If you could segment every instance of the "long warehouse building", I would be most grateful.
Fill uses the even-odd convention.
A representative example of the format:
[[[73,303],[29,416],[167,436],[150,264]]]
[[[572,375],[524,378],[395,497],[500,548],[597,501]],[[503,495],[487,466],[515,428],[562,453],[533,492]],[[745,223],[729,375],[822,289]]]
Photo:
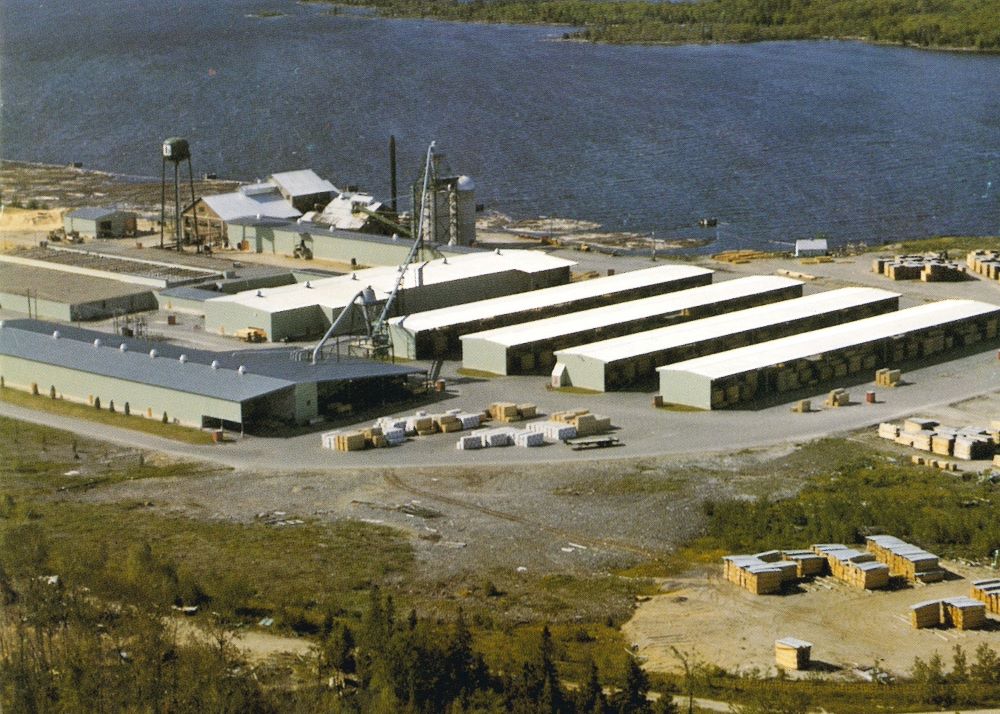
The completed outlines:
[[[358,293],[368,286],[372,287],[377,297],[375,310],[385,304],[402,270],[396,267],[377,267],[333,277],[317,279],[291,285],[247,291],[206,300],[203,305],[207,329],[229,335],[246,328],[259,328],[272,341],[303,339],[323,334]],[[573,262],[535,251],[519,250],[471,253],[407,265],[392,311],[397,315],[434,309],[480,299],[485,295],[492,297],[542,289],[567,283]]]
[[[714,284],[592,309],[461,336],[463,368],[497,374],[548,374],[554,366],[556,350],[771,303],[803,296],[803,284],[790,278],[774,276],[750,276]]]
[[[714,270],[685,265],[664,265],[500,298],[481,300],[445,309],[433,310],[389,320],[389,329],[396,356],[414,359],[458,357],[461,335],[552,316],[710,284]]]
[[[732,407],[754,400],[821,384],[836,378],[844,378],[882,366],[897,366],[914,359],[932,357],[986,340],[996,341],[1000,319],[1000,307],[984,302],[969,300],[945,300],[853,322],[681,362],[658,368],[663,402],[705,409]]]
[[[295,350],[284,348],[218,352],[131,338],[37,320],[9,320],[0,322],[0,388],[18,389],[49,398],[87,404],[140,418],[161,419],[196,428],[221,426],[268,434],[276,424],[304,424],[322,415],[339,413],[343,409],[390,403],[408,397],[407,377],[420,372],[414,368],[364,360],[321,361],[293,360]]]
[[[654,378],[657,367],[726,350],[897,310],[900,294],[876,288],[851,287],[813,294],[803,297],[584,345],[555,352],[557,363],[552,372],[552,385],[556,387],[571,386],[598,391],[609,391]]]

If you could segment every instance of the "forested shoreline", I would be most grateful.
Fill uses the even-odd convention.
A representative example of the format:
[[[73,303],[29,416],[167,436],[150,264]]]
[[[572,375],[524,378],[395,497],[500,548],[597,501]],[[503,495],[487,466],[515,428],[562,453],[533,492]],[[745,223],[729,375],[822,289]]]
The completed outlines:
[[[577,0],[345,0],[338,4],[374,7],[385,17],[416,17],[467,22],[568,25],[574,27],[563,38],[608,43],[713,43],[819,39],[854,39],[927,48],[1000,51],[1000,4],[986,0],[745,0],[709,0],[676,3],[672,2]]]

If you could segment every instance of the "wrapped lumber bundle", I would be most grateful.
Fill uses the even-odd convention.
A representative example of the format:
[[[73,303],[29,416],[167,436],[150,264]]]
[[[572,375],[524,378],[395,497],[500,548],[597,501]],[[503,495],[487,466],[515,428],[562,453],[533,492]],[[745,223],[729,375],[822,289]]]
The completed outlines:
[[[1000,578],[996,579],[985,579],[974,581],[971,586],[971,597],[985,604],[988,611],[998,614],[1000,614]]]
[[[514,443],[514,436],[515,430],[509,429],[495,429],[487,431],[483,435],[484,445],[490,447],[500,447],[509,446]]]
[[[775,641],[775,657],[777,665],[786,669],[797,670],[807,670],[810,665],[812,643],[792,637],[786,637]]]
[[[876,386],[887,387],[897,387],[901,381],[901,369],[895,369],[883,368],[876,371],[875,376],[875,380]]]
[[[794,562],[797,567],[797,577],[802,578],[822,575],[826,572],[827,566],[826,559],[808,550],[786,550],[782,552],[784,559]]]
[[[514,440],[516,446],[524,448],[542,446],[545,442],[544,436],[541,432],[521,431],[515,435]]]
[[[911,624],[914,629],[921,629],[931,627],[938,627],[941,623],[941,600],[929,600],[914,604],[910,608],[910,620]]]
[[[445,414],[432,416],[433,423],[437,430],[443,433],[451,433],[463,430],[463,425],[460,419],[455,414]]]
[[[468,435],[460,437],[456,445],[457,450],[474,450],[484,448],[484,443],[483,436],[477,434],[475,435]]]
[[[572,425],[556,421],[545,421],[543,422],[535,422],[528,424],[526,428],[530,431],[534,431],[542,433],[547,441],[559,441],[573,438],[577,436],[576,428]]]
[[[953,626],[960,630],[977,629],[985,626],[987,622],[985,604],[977,600],[964,596],[944,599],[941,604],[942,622],[947,626]]]
[[[516,404],[507,402],[498,402],[490,405],[489,412],[492,419],[503,423],[507,423],[519,420],[520,416]]]
[[[759,565],[752,565],[743,569],[744,575],[744,587],[752,593],[757,595],[777,593],[781,591],[782,581],[782,572],[772,564],[763,563]]]
[[[849,564],[845,580],[854,587],[870,590],[886,588],[889,583],[889,567],[882,563],[870,561]]]

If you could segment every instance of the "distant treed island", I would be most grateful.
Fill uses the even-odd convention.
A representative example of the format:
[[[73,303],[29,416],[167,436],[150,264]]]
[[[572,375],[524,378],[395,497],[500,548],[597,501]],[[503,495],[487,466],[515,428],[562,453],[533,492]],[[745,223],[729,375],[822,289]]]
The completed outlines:
[[[470,22],[570,25],[577,29],[565,33],[564,38],[611,43],[714,43],[835,38],[863,40],[941,49],[1000,50],[1000,5],[994,0],[766,0],[705,0],[698,2],[657,2],[582,0],[341,0],[341,4],[375,7],[383,16],[428,18]]]

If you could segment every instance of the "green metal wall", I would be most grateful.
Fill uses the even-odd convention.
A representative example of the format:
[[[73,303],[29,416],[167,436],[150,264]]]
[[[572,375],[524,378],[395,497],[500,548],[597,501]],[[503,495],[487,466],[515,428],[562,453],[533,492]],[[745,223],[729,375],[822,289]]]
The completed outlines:
[[[36,384],[40,394],[47,396],[54,385],[57,394],[68,401],[91,403],[94,398],[100,398],[102,409],[107,409],[113,399],[117,411],[123,411],[127,402],[133,415],[148,415],[150,409],[153,419],[161,419],[165,411],[171,421],[176,420],[185,426],[202,427],[202,416],[238,423],[243,421],[241,403],[234,402],[74,370],[20,358],[0,355],[0,371],[6,386],[31,391],[31,384]]]

